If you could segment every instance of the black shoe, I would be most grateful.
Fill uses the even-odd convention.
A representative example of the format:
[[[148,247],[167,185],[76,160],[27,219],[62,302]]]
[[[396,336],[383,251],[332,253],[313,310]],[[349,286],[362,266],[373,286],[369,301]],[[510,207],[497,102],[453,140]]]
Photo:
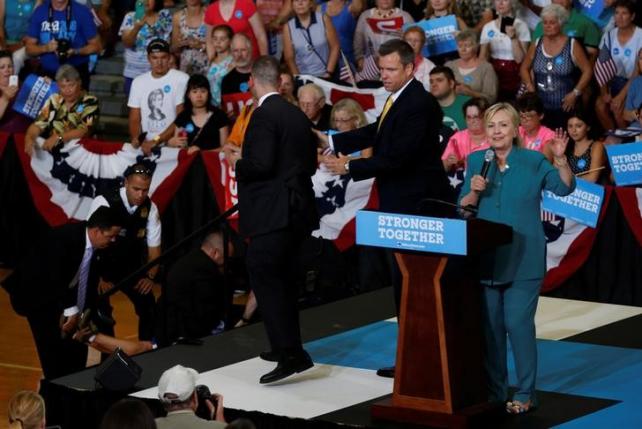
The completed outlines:
[[[377,370],[376,374],[381,377],[392,378],[394,378],[395,369],[395,365],[391,367],[387,367],[381,368]]]
[[[260,359],[270,362],[278,362],[279,360],[279,353],[274,351],[269,350],[271,351],[264,351],[259,354]]]
[[[294,357],[291,356],[281,359],[274,370],[264,375],[260,379],[260,384],[264,384],[276,382],[288,377],[296,373],[302,372],[314,366],[312,361],[308,354],[304,352],[305,353]]]

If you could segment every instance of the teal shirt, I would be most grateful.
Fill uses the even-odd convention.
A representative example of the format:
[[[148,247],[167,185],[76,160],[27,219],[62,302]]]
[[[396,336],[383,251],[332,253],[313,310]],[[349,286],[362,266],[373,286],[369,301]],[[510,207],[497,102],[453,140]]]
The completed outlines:
[[[508,283],[518,280],[538,279],[543,278],[546,268],[546,242],[540,214],[541,192],[546,189],[560,196],[569,195],[576,188],[574,179],[570,187],[564,184],[557,169],[539,152],[521,148],[513,147],[507,158],[507,168],[501,173],[497,167],[496,163],[492,163],[487,177],[488,181],[487,188],[480,196],[478,218],[508,225],[514,229],[512,243],[496,248],[494,253],[482,255],[481,264],[481,278],[485,283],[490,282],[499,284]],[[460,199],[470,192],[470,178],[481,171],[485,151],[478,151],[469,155],[467,163],[466,178],[460,194]]]
[[[471,97],[463,95],[457,95],[453,103],[449,106],[444,107],[444,106],[441,107],[444,114],[443,125],[448,127],[455,131],[463,130],[467,128],[465,117],[463,111],[463,106]]]

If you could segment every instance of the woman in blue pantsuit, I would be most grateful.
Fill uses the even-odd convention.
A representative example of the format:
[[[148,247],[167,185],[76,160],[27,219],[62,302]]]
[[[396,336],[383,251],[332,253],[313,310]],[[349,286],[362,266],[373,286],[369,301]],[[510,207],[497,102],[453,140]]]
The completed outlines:
[[[489,400],[494,401],[506,401],[508,397],[507,356],[507,338],[511,340],[517,375],[517,390],[512,399],[505,404],[508,413],[522,413],[537,405],[535,394],[537,359],[534,320],[541,283],[545,272],[545,238],[540,216],[541,191],[548,190],[558,195],[567,195],[574,190],[575,181],[564,154],[568,137],[560,130],[550,144],[554,157],[553,166],[541,153],[519,147],[518,133],[519,117],[513,106],[500,102],[487,110],[484,118],[489,143],[495,154],[486,179],[479,175],[484,161],[484,151],[473,152],[468,158],[466,177],[460,196],[460,204],[478,206],[478,217],[513,227],[513,241],[482,256],[480,278],[484,288],[484,329],[486,344],[485,364],[489,383]]]

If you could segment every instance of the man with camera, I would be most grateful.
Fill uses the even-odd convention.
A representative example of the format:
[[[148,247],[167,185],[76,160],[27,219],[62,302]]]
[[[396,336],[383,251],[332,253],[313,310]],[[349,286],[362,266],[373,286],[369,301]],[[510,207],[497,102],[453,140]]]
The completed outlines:
[[[43,75],[53,78],[60,65],[67,63],[73,65],[80,73],[84,89],[89,90],[89,56],[101,52],[101,45],[96,26],[91,12],[87,7],[72,0],[47,0],[35,9],[31,17],[25,42],[26,52],[30,56],[39,58]]]
[[[167,416],[156,419],[157,429],[219,429],[227,427],[224,418],[223,397],[219,394],[211,394],[208,387],[204,385],[196,385],[198,374],[194,369],[177,365],[163,372],[159,380],[158,387],[158,396],[167,412]]]

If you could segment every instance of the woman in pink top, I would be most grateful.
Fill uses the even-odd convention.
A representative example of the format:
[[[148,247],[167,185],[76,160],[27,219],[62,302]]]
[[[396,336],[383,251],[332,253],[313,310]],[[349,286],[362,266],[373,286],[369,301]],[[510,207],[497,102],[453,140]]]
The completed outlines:
[[[519,134],[522,140],[523,147],[529,149],[545,153],[545,148],[549,141],[555,137],[555,132],[545,126],[540,124],[544,116],[544,109],[541,99],[534,93],[527,93],[517,100],[516,106],[520,116],[520,121]]]
[[[467,156],[473,152],[489,148],[483,121],[484,114],[489,105],[488,101],[484,98],[472,98],[464,103],[463,107],[463,111],[467,125],[467,129],[459,131],[452,135],[441,157],[444,168],[447,172],[458,169],[465,169]]]
[[[234,34],[241,32],[247,35],[252,40],[253,56],[255,58],[259,56],[268,54],[266,31],[260,16],[257,12],[256,6],[252,0],[217,0],[209,5],[206,10],[204,20],[207,27],[207,36],[206,40],[212,40],[212,31],[215,26],[225,24],[232,28]],[[209,51],[214,52],[213,48]]]

